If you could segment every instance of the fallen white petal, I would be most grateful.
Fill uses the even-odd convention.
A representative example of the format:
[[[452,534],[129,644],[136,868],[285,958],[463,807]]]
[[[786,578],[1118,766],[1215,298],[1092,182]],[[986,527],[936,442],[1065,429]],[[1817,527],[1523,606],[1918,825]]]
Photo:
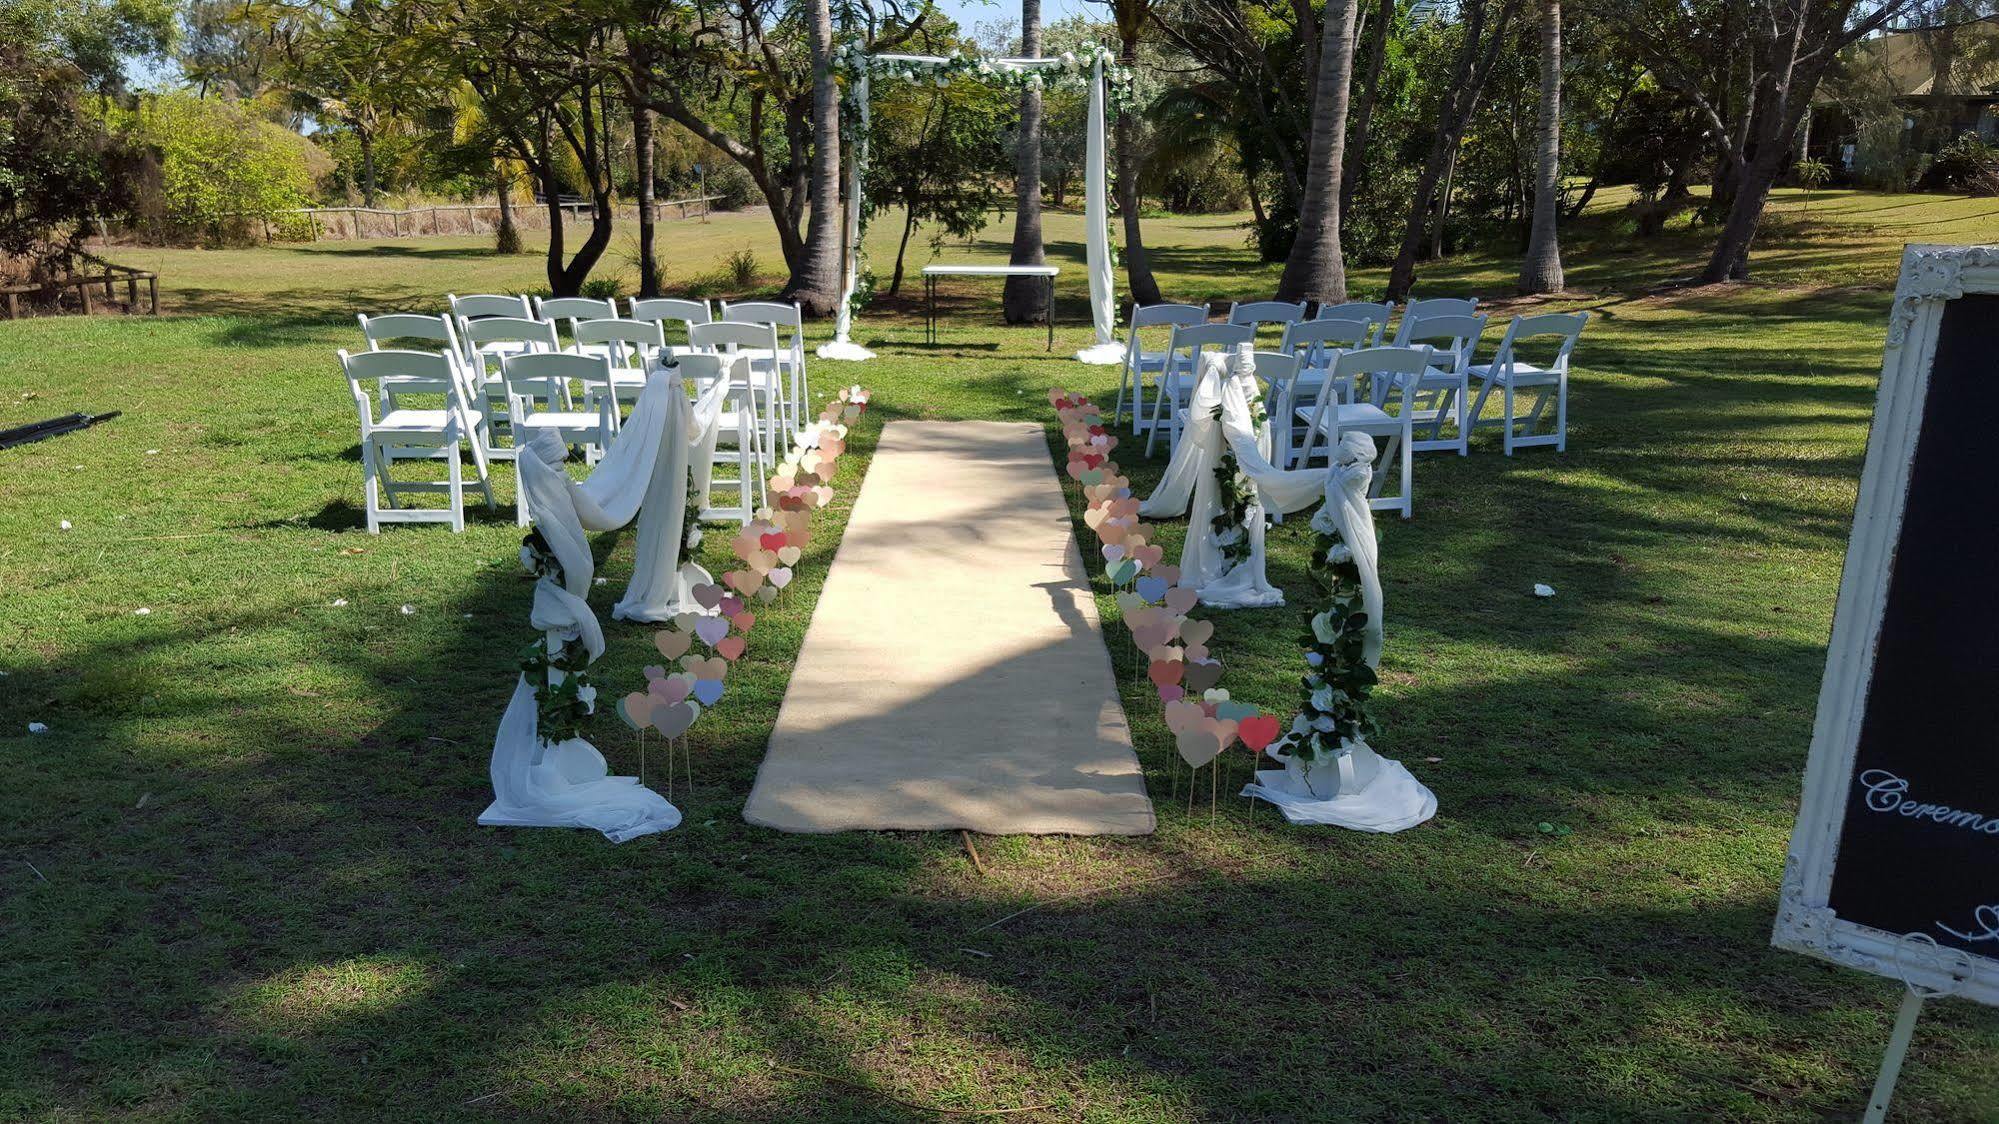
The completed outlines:
[[[147,607],[141,607],[134,610],[134,615],[143,616],[151,615],[152,610]]]
[[[160,451],[159,449],[148,449],[145,455],[151,456],[158,455]]]
[[[45,723],[39,722],[28,722],[27,729],[30,734],[44,734],[48,732],[49,728]]]
[[[72,525],[70,521],[66,519],[60,521],[59,526],[61,530],[72,530]]]
[[[1533,592],[1535,596],[1542,598],[1550,598],[1554,597],[1556,592],[1553,587],[1540,583],[1536,583],[1533,587]]]
[[[402,615],[413,615],[416,610],[412,604],[404,603],[399,610]]]
[[[344,607],[348,605],[348,601],[343,598],[338,598],[331,602],[331,607]]]

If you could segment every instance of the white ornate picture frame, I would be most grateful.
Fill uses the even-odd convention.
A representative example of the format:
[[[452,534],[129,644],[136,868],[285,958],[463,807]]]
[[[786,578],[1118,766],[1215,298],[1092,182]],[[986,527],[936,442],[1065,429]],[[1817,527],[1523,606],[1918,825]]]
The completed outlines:
[[[1832,635],[1816,713],[1801,806],[1787,855],[1772,944],[1906,983],[1929,994],[1954,994],[1999,1006],[1999,961],[1937,944],[1931,935],[1892,933],[1840,918],[1828,905],[1882,623],[1944,307],[1965,293],[1999,293],[1999,246],[1916,245],[1905,248],[1888,331],[1879,389],[1835,611]],[[1993,940],[1992,956],[1999,957],[1999,939]]]

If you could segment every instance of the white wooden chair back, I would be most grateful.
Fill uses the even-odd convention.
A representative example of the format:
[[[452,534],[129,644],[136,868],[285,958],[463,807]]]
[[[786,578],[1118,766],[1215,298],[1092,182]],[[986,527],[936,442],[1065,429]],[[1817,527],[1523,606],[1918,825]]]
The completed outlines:
[[[476,482],[488,507],[493,503],[487,468],[473,429],[473,415],[457,358],[450,351],[374,350],[351,354],[343,349],[337,353],[356,408],[360,430],[367,531],[377,533],[382,522],[448,522],[455,531],[464,531],[464,482],[460,443],[471,437]],[[399,408],[388,388],[399,385],[437,386],[445,396],[444,409]],[[397,460],[445,460],[447,479],[399,482],[389,472]],[[449,506],[441,510],[399,505],[399,496],[411,493],[444,493]],[[371,404],[365,384],[372,381],[382,388],[379,406]]]
[[[617,305],[614,300],[582,297],[557,297],[545,298],[535,297],[533,301],[536,319],[552,321],[564,320],[575,321],[591,319],[618,319]]]
[[[690,330],[690,343],[699,350],[712,352],[733,353],[741,349],[751,349],[773,352],[777,351],[777,333],[775,325],[768,323],[751,323],[722,320],[693,326]]]
[[[569,383],[581,384],[583,400],[593,404],[595,437],[579,433],[583,426],[562,426],[565,436],[575,436],[587,444],[605,447],[617,430],[619,417],[615,402],[610,363],[604,356],[538,352],[506,356],[502,361],[501,374],[514,414],[517,436],[526,434],[521,425],[539,413],[573,413],[560,408],[572,398]]]
[[[1153,408],[1151,430],[1147,439],[1147,456],[1151,455],[1161,430],[1167,431],[1169,454],[1177,445],[1182,428],[1180,413],[1191,393],[1204,352],[1210,349],[1227,351],[1242,343],[1253,343],[1253,329],[1247,325],[1203,323],[1189,326],[1176,325],[1172,330]]]
[[[1410,429],[1410,409],[1416,382],[1433,361],[1432,349],[1423,346],[1405,347],[1391,345],[1356,349],[1338,353],[1331,366],[1330,377],[1351,383],[1363,376],[1373,377],[1383,388],[1381,398],[1396,400],[1400,408],[1394,423],[1404,430]],[[1341,403],[1332,395],[1322,395],[1315,407],[1297,463],[1301,466],[1308,465],[1313,455],[1323,447],[1329,452],[1339,441]],[[1375,401],[1374,406],[1387,413],[1387,401]]]
[[[358,313],[357,318],[369,351],[406,350],[432,352],[449,357],[452,373],[449,383],[458,383],[462,377],[463,350],[449,316],[398,313],[373,316]],[[377,384],[388,408],[393,408],[396,394],[451,394],[451,387],[446,382],[411,376],[391,376],[388,381]],[[435,348],[416,348],[407,346],[416,342],[435,344]],[[384,347],[391,344],[404,345],[399,348]]]
[[[449,314],[460,321],[490,317],[512,317],[526,319],[536,318],[529,298],[521,295],[482,294],[462,296],[447,294]]]
[[[1143,335],[1145,328],[1193,326],[1207,322],[1207,308],[1200,305],[1163,303],[1147,306],[1134,306],[1131,314],[1119,394],[1112,418],[1114,423],[1123,417],[1127,400],[1131,403],[1131,413],[1134,433],[1142,431],[1150,424],[1145,411],[1145,375],[1163,369],[1167,352],[1144,349]]]
[[[1411,330],[1412,325],[1431,317],[1449,315],[1477,315],[1478,298],[1433,298],[1421,300],[1412,300],[1404,306],[1402,317],[1392,342],[1397,345],[1406,345],[1405,333]]]
[[[1406,316],[1398,335],[1398,342],[1402,347],[1428,343],[1438,354],[1438,367],[1456,372],[1468,366],[1489,320],[1488,314],[1470,315],[1452,313],[1438,315]]]
[[[1544,342],[1556,337],[1560,339],[1549,362],[1541,370],[1567,374],[1570,358],[1588,318],[1588,312],[1574,313],[1546,313],[1517,317],[1509,323],[1495,353],[1493,367],[1497,371],[1509,371],[1518,364],[1517,346],[1521,341],[1531,339]]]
[[[630,318],[639,321],[647,321],[661,324],[663,330],[666,321],[679,322],[689,332],[693,326],[712,322],[714,318],[709,302],[703,299],[661,298],[633,298],[629,303]]]
[[[462,383],[458,378],[454,360],[444,353],[394,349],[384,349],[353,353],[341,349],[338,354],[357,408],[363,438],[369,437],[393,408],[393,403],[384,395],[380,410],[370,402],[364,383],[403,380],[433,385],[449,398],[447,409],[463,423],[470,406]]]
[[[624,319],[596,319],[576,321],[571,331],[578,346],[592,348],[592,355],[600,352],[606,355],[614,368],[645,371],[652,359],[664,346],[663,330],[659,323]]]
[[[1251,327],[1252,338],[1262,331],[1264,325],[1277,325],[1281,329],[1304,319],[1306,306],[1304,302],[1266,301],[1241,302],[1232,304],[1226,323]]]

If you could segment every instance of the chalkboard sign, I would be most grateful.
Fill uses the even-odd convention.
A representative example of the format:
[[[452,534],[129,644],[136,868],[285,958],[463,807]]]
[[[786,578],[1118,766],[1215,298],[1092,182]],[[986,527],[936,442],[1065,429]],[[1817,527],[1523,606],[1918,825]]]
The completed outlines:
[[[1905,251],[1806,774],[1804,802],[1791,843],[1774,943],[1935,990],[1999,1004],[1999,707],[1999,447],[1991,432],[1999,416],[1999,247],[1915,247]]]

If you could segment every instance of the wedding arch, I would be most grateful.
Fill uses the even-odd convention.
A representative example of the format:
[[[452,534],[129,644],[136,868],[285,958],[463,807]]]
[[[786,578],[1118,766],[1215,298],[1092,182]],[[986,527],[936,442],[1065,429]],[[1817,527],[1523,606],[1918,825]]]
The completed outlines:
[[[1085,163],[1086,258],[1094,335],[1092,344],[1075,354],[1084,363],[1108,365],[1123,361],[1123,346],[1117,342],[1106,162],[1106,105],[1114,113],[1130,74],[1116,65],[1108,49],[1096,43],[1046,58],[982,58],[964,53],[950,57],[902,54],[869,54],[858,44],[849,44],[835,52],[834,71],[842,79],[841,124],[847,159],[847,201],[844,219],[844,280],[834,339],[817,350],[822,358],[863,361],[874,354],[851,340],[855,309],[864,300],[863,187],[870,133],[870,78],[877,76],[945,85],[961,77],[1023,91],[1082,86],[1089,90]]]

